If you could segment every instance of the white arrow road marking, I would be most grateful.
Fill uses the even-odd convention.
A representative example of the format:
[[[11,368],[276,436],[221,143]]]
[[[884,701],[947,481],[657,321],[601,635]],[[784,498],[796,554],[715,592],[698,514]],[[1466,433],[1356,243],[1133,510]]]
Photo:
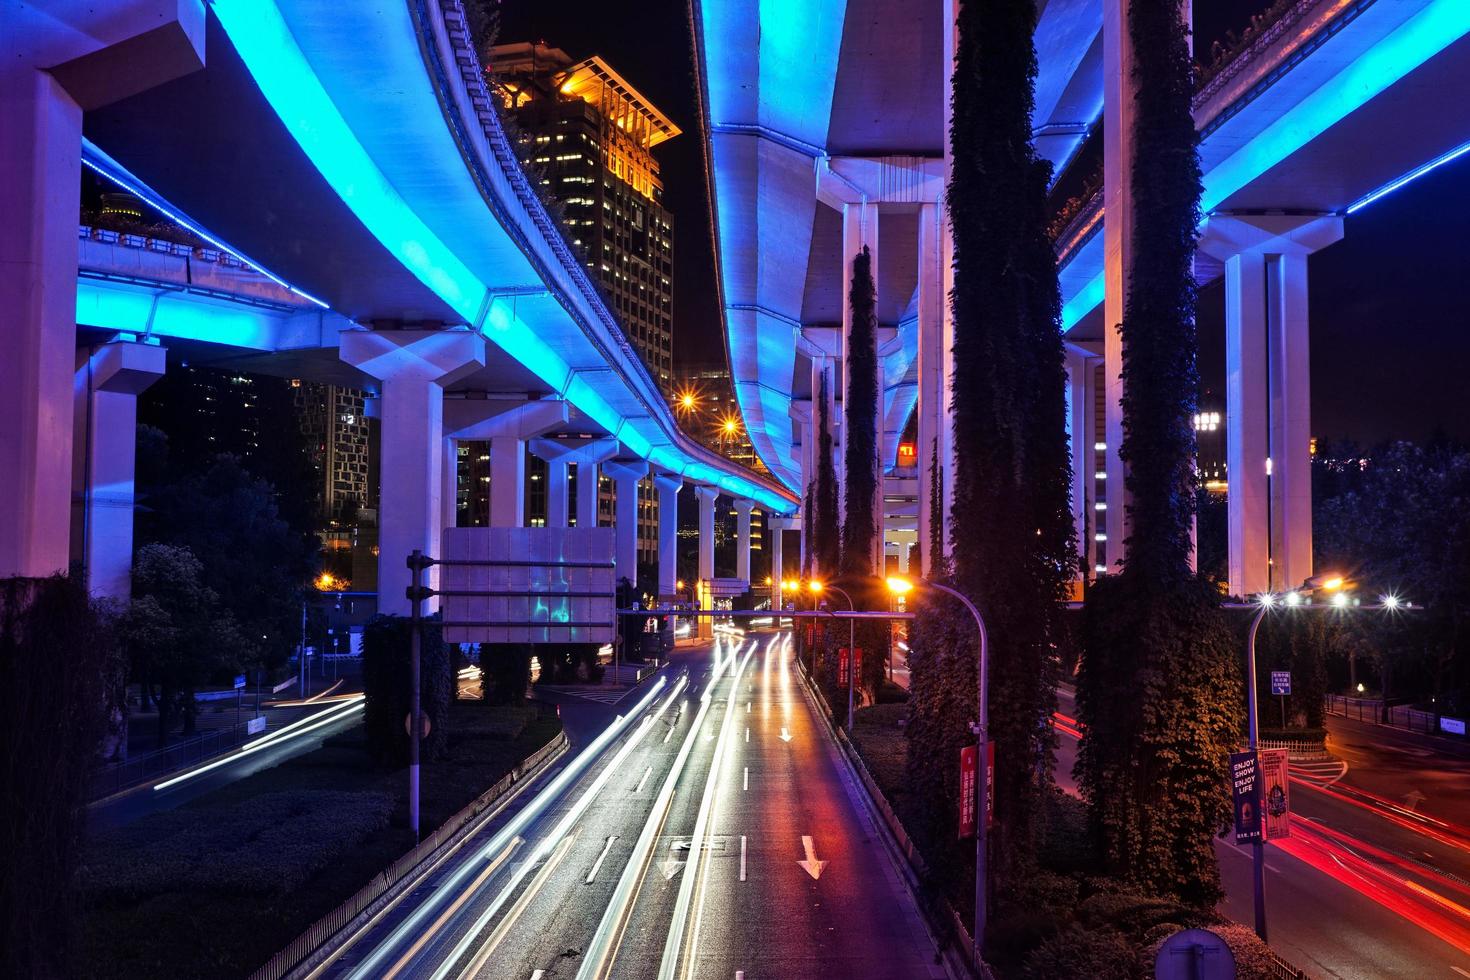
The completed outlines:
[[[821,874],[828,862],[816,858],[812,836],[803,835],[802,840],[805,856],[804,860],[797,862],[814,880],[819,879]]]
[[[1417,806],[1427,798],[1423,793],[1416,789],[1403,796],[1407,808],[1412,812],[1417,810]]]
[[[714,734],[706,730],[704,735],[704,739],[706,742],[710,741],[714,739]]]
[[[613,842],[617,839],[615,835],[607,837],[605,845],[588,874],[584,883],[589,884],[593,882],[598,872],[609,852]]]
[[[743,778],[743,790],[748,791],[749,777],[749,767],[744,767]]]
[[[652,768],[650,765],[632,793],[636,794],[641,793],[646,783],[652,772]]]
[[[742,835],[741,840],[740,866],[739,879],[742,882],[746,880],[746,862],[747,840],[746,836]]]
[[[661,869],[666,880],[670,880],[684,868],[684,862],[678,860],[674,855],[679,846],[680,841],[671,841],[670,846],[670,856],[661,864]]]
[[[787,728],[783,727],[781,730],[780,738],[784,741],[789,743],[792,740],[793,736],[789,734]]]
[[[531,980],[540,980],[544,975],[545,971],[542,969],[536,969],[531,976]]]

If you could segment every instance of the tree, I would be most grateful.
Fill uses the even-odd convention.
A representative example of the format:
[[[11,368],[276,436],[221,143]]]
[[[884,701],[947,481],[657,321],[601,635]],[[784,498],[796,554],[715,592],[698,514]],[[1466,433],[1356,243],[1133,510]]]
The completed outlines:
[[[75,974],[68,955],[79,946],[73,939],[76,910],[72,883],[79,860],[97,749],[104,730],[110,678],[117,673],[119,656],[113,637],[77,579],[58,576],[46,579],[0,579],[0,745],[0,797],[7,801],[0,814],[0,975],[11,977],[61,977]]]
[[[996,745],[994,867],[1002,880],[1021,875],[1030,864],[1042,795],[1049,783],[1053,743],[1047,723],[1055,703],[1056,647],[1075,562],[1069,498],[1070,468],[1065,419],[1065,376],[1055,260],[1046,231],[1045,198],[1050,169],[1035,153],[1030,129],[1036,61],[1032,40],[1036,14],[1032,0],[1002,0],[963,4],[960,9],[951,136],[955,164],[947,195],[955,253],[953,418],[955,446],[950,523],[954,582],[979,606],[990,631],[990,738]],[[944,686],[973,693],[973,666],[962,677],[957,668],[978,653],[973,623],[969,629],[920,629],[961,645],[957,651],[925,653],[953,672]],[[933,748],[945,752],[963,741],[963,727],[948,731]],[[916,716],[932,711],[921,703]]]
[[[158,742],[165,745],[177,713],[183,713],[185,735],[194,733],[195,689],[240,666],[243,645],[231,613],[222,607],[216,592],[203,583],[203,565],[188,547],[150,543],[135,554],[132,580],[133,600],[118,624],[119,636],[130,660],[132,678],[147,687],[158,686]]]
[[[848,385],[844,403],[845,511],[842,533],[841,570],[845,576],[870,576],[874,574],[873,547],[877,525],[874,504],[878,487],[876,418],[878,389],[876,294],[869,250],[865,245],[852,264],[853,271],[849,297],[852,322],[846,354]]]
[[[1124,434],[1119,453],[1128,466],[1126,486],[1131,498],[1126,561],[1120,573],[1101,580],[1088,591],[1083,619],[1083,652],[1076,703],[1085,732],[1075,770],[1096,839],[1111,871],[1153,894],[1172,894],[1190,903],[1212,906],[1221,894],[1212,838],[1226,827],[1230,812],[1226,762],[1240,732],[1242,686],[1238,648],[1219,609],[1218,592],[1189,569],[1195,493],[1193,414],[1197,392],[1193,261],[1201,180],[1191,108],[1192,78],[1187,36],[1177,5],[1156,0],[1131,0],[1127,27],[1134,55],[1133,204],[1132,252],[1121,332]]]

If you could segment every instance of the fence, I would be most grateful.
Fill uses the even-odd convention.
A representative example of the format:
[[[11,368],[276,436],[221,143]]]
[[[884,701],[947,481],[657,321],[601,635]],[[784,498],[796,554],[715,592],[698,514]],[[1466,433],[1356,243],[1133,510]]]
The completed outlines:
[[[93,778],[90,800],[95,801],[144,783],[158,776],[194,766],[226,752],[242,744],[248,736],[247,725],[241,724],[227,728],[213,729],[199,734],[191,738],[99,769]]]
[[[1464,719],[1450,718],[1431,711],[1424,711],[1404,705],[1386,705],[1382,699],[1362,699],[1328,694],[1327,705],[1328,713],[1367,723],[1384,725],[1419,733],[1446,736],[1463,735]]]

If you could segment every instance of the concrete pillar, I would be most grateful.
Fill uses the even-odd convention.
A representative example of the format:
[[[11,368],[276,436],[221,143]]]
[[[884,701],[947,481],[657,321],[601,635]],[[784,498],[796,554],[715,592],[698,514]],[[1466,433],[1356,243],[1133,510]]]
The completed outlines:
[[[490,505],[491,527],[523,527],[525,523],[525,441],[512,435],[502,435],[490,439],[490,455],[491,485]]]
[[[530,444],[531,451],[554,468],[559,462],[566,473],[565,467],[575,464],[577,468],[578,488],[576,504],[577,528],[597,527],[597,467],[600,462],[611,458],[618,452],[618,443],[612,438],[589,439],[581,438],[534,438]]]
[[[751,500],[736,499],[733,503],[737,516],[736,578],[746,583],[747,587],[751,586],[750,567],[751,533],[751,513],[754,505]]]
[[[658,497],[659,519],[658,542],[658,594],[660,599],[666,601],[676,599],[678,539],[678,495],[683,483],[682,477],[675,474],[658,474],[653,478]]]
[[[82,562],[89,593],[123,600],[129,599],[133,546],[136,433],[136,398],[165,372],[166,354],[162,347],[130,342],[113,342],[76,352],[72,446],[72,513],[71,558]]]
[[[771,579],[770,593],[772,610],[783,609],[783,593],[782,584],[785,577],[784,568],[784,535],[791,522],[788,518],[768,515],[766,520],[771,551],[770,575]]]
[[[566,528],[569,523],[569,464],[563,460],[547,461],[547,485],[546,489],[547,511],[547,526],[553,528]]]
[[[1089,352],[1068,344],[1065,357],[1067,381],[1067,422],[1072,472],[1070,507],[1075,524],[1076,544],[1079,561],[1078,578],[1088,580],[1093,573],[1095,551],[1093,537],[1104,523],[1105,510],[1094,510],[1093,482],[1095,393],[1094,382],[1096,359]]]
[[[934,512],[933,502],[934,462],[947,409],[943,371],[944,352],[942,342],[944,311],[948,304],[943,289],[941,226],[941,207],[936,204],[920,205],[919,217],[917,330],[918,336],[918,382],[916,459],[918,470],[918,517],[917,538],[920,548],[922,577],[930,574],[935,556],[930,554],[934,522],[938,520],[941,541],[947,537],[943,531],[945,514]]]
[[[812,398],[804,401],[793,400],[790,410],[790,414],[798,429],[799,434],[798,459],[800,464],[799,507],[805,508],[807,488],[815,476],[813,467],[815,436],[813,419],[816,395],[814,391]],[[800,559],[801,567],[805,567],[807,558],[807,535],[805,529],[807,525],[804,521],[800,539]]]
[[[441,515],[441,529],[455,528],[458,523],[458,443],[452,438],[446,437],[442,440]]]
[[[698,539],[698,578],[703,581],[708,581],[714,578],[715,503],[719,495],[718,487],[698,486],[695,491],[698,500],[699,512]]]
[[[412,580],[405,561],[415,548],[431,556],[439,554],[439,535],[443,518],[443,389],[485,365],[485,340],[467,330],[450,330],[347,331],[341,335],[341,358],[381,382],[381,457],[378,609],[383,613],[406,615],[410,611],[405,591]],[[437,584],[437,570],[430,570],[428,584]],[[426,612],[438,606],[433,600],[425,604]]]
[[[603,464],[603,471],[615,484],[615,533],[616,579],[626,578],[636,584],[638,560],[638,484],[648,473],[649,467],[646,460],[611,460]]]
[[[1342,218],[1334,216],[1218,216],[1208,219],[1199,247],[1224,261],[1226,289],[1226,402],[1228,569],[1230,591],[1237,596],[1296,587],[1312,574],[1310,439],[1310,383],[1307,257],[1342,238]]]
[[[954,467],[955,453],[953,414],[950,408],[954,370],[954,322],[952,306],[947,299],[954,290],[954,243],[947,208],[940,206],[939,211],[939,233],[941,288],[940,372],[942,380],[939,435],[943,506],[941,515],[947,528],[954,502]],[[941,21],[941,44],[940,99],[944,108],[943,123],[944,180],[947,188],[952,177],[953,163],[952,143],[946,136],[952,129],[953,106],[952,78],[956,67],[957,22],[960,0],[939,0],[944,11]],[[942,537],[945,557],[951,554],[952,544],[946,532]]]
[[[1133,55],[1127,27],[1128,0],[1104,0],[1103,54],[1104,100],[1104,256],[1105,296],[1104,300],[1105,430],[1101,441],[1106,443],[1104,476],[1108,506],[1098,527],[1107,535],[1107,565],[1115,570],[1119,560],[1125,559],[1124,545],[1127,534],[1126,468],[1119,454],[1123,436],[1122,393],[1122,340],[1117,328],[1122,323],[1131,258],[1132,230],[1131,172],[1134,106]]]
[[[3,319],[4,351],[0,366],[0,577],[40,577],[67,570],[69,555],[76,334],[77,222],[80,188],[82,114],[195,70],[203,65],[204,5],[156,0],[117,0],[106,5],[66,5],[60,12],[44,4],[5,4],[0,40],[0,213],[6,217],[0,233],[0,315]]]

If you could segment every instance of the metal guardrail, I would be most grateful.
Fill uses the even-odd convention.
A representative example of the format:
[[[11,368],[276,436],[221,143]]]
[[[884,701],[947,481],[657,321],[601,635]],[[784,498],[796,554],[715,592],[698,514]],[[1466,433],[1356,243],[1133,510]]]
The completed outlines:
[[[1380,699],[1352,698],[1340,695],[1327,695],[1327,713],[1370,724],[1381,725],[1423,734],[1450,737],[1457,737],[1440,726],[1440,721],[1443,716],[1435,712],[1425,711],[1401,704],[1389,704]]]
[[[241,724],[201,733],[191,738],[99,769],[94,775],[89,802],[94,802],[135,787],[159,776],[192,767],[242,745],[248,735],[248,725]]]

